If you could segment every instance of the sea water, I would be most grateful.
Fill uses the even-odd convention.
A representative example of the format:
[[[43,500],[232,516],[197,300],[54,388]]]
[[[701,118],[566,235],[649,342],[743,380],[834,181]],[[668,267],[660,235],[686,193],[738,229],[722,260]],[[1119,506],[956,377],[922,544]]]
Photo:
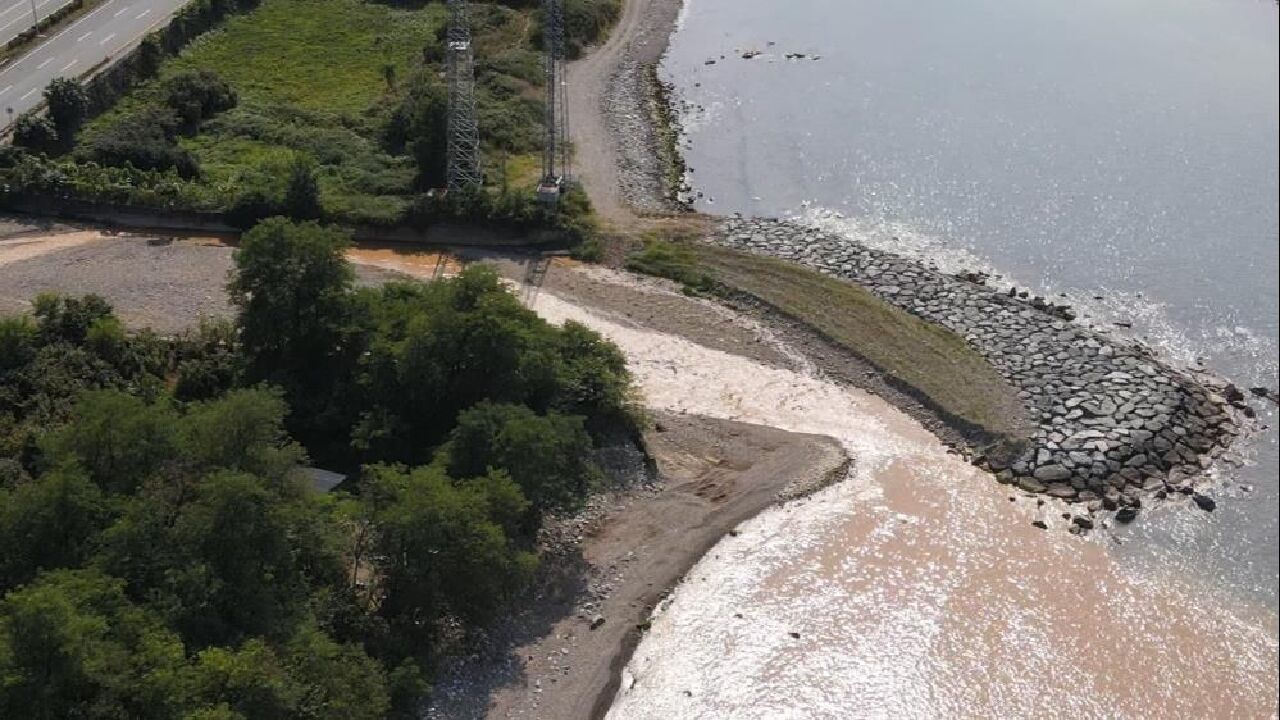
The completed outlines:
[[[662,71],[678,88],[695,206],[708,212],[793,217],[954,270],[983,270],[1042,293],[1065,294],[1089,323],[1145,338],[1173,363],[1202,366],[1245,387],[1277,385],[1277,9],[1264,0],[1082,0],[1078,2],[966,0],[689,0]],[[919,427],[872,398],[813,377],[739,365],[750,362],[579,316],[623,344],[653,405],[836,436],[856,458],[854,476],[804,502],[762,514],[711,550],[661,608],[627,668],[609,720],[660,718],[1276,717],[1277,441],[1275,408],[1256,402],[1263,428],[1239,445],[1240,466],[1222,463],[1204,480],[1219,509],[1208,514],[1184,503],[1148,508],[1132,527],[1099,529],[1086,541],[1066,534],[1060,506],[1010,492],[939,448]]]
[[[1276,3],[1266,0],[917,0],[909,3],[884,0],[689,0],[662,70],[685,104],[686,156],[697,208],[711,212],[794,217],[953,269],[985,270],[1042,293],[1065,294],[1090,323],[1150,340],[1173,363],[1204,366],[1244,387],[1277,387],[1277,293],[1278,39]],[[1248,465],[1216,467],[1210,492],[1219,502],[1215,514],[1156,509],[1125,532],[1115,552],[1136,560],[1173,564],[1275,609],[1280,548],[1277,538],[1277,436],[1274,404],[1255,403],[1266,428],[1238,446]]]

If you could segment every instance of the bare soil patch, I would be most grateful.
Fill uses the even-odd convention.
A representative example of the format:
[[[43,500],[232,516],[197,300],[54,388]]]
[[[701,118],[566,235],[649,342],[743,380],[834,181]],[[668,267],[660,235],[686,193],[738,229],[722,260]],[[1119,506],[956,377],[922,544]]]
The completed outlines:
[[[599,498],[582,517],[567,521],[571,539],[564,552],[550,560],[533,602],[495,631],[482,650],[450,667],[437,684],[437,701],[426,717],[438,720],[540,718],[566,720],[604,717],[617,690],[621,671],[643,634],[654,607],[713,545],[740,523],[778,502],[793,486],[812,490],[844,476],[849,460],[836,441],[825,437],[791,433],[761,426],[687,415],[659,414],[646,440],[658,463],[660,481],[655,485]]]
[[[225,288],[232,265],[233,246],[218,238],[177,238],[110,234],[102,231],[62,227],[49,234],[36,233],[36,228],[21,226],[15,233],[0,239],[0,314],[20,314],[30,311],[32,301],[38,293],[53,292],[73,295],[98,294],[110,302],[121,319],[130,327],[151,329],[161,333],[173,333],[197,325],[202,317],[227,317],[232,314]],[[359,283],[376,283],[395,275],[379,268],[357,266]]]

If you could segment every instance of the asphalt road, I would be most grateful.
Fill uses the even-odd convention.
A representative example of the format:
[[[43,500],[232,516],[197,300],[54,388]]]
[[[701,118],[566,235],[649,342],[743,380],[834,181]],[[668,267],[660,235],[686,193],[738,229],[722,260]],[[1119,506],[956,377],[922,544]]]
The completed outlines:
[[[6,43],[20,33],[33,25],[33,4],[35,8],[35,17],[43,19],[63,6],[68,4],[71,0],[0,0],[0,44]]]
[[[61,30],[23,57],[0,71],[0,128],[6,128],[16,116],[38,105],[42,100],[42,91],[56,77],[80,76],[104,60],[130,47],[149,31],[162,23],[185,4],[188,0],[108,0],[93,11]],[[55,4],[63,0],[48,0]]]

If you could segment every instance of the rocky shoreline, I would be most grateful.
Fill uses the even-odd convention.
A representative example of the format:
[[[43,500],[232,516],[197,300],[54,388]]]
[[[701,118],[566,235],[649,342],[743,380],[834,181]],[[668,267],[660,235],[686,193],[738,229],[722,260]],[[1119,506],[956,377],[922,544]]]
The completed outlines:
[[[1089,511],[1117,511],[1118,522],[1133,521],[1145,498],[1162,498],[1172,494],[1191,495],[1200,507],[1211,511],[1215,501],[1196,490],[1196,480],[1243,430],[1244,394],[1232,385],[1180,370],[1161,361],[1142,345],[1122,341],[1071,322],[1071,310],[1027,294],[990,288],[978,274],[948,275],[908,259],[868,247],[852,239],[780,220],[729,218],[707,240],[725,246],[793,261],[862,285],[887,302],[963,336],[1016,389],[1036,426],[1025,449],[1016,458],[970,453],[972,462],[994,473],[999,481],[1032,492],[1086,504]],[[1082,516],[1075,529],[1085,531],[1092,523]]]
[[[968,446],[969,459],[1007,485],[1081,504],[1088,512],[1115,511],[1118,522],[1134,521],[1145,499],[1162,499],[1172,494],[1191,496],[1201,509],[1212,510],[1216,503],[1198,489],[1206,471],[1243,431],[1253,413],[1240,389],[1214,378],[1173,368],[1144,347],[1077,325],[1072,309],[1026,292],[991,288],[981,273],[946,274],[913,260],[865,246],[850,238],[774,218],[720,218],[718,228],[705,241],[793,261],[862,285],[889,303],[963,336],[1016,389],[1035,428],[1021,454],[1012,458]],[[633,209],[643,213],[685,210],[666,181],[670,160],[663,157],[661,132],[679,133],[675,91],[658,92],[645,72],[660,60],[666,44],[642,43],[643,53],[630,48],[614,72],[602,105],[619,152],[619,180]],[[1084,533],[1092,524],[1083,516],[1074,529]],[[645,34],[662,32],[650,21]],[[662,21],[670,22],[668,13],[655,13]]]
[[[643,5],[637,27],[627,41],[621,57],[611,73],[604,93],[600,98],[600,112],[605,117],[616,152],[619,190],[626,204],[639,213],[666,213],[685,209],[675,199],[680,188],[672,186],[683,174],[683,164],[674,140],[679,134],[669,89],[658,79],[656,69],[664,54],[681,5],[679,1],[660,0]]]

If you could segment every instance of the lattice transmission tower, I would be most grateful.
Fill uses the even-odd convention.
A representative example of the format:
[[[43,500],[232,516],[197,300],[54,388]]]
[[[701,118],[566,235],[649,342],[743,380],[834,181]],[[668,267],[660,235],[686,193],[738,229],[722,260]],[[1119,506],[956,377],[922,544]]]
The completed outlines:
[[[448,13],[447,42],[448,111],[447,124],[447,187],[450,192],[480,186],[482,182],[479,136],[475,105],[474,57],[466,2],[462,0],[447,0]]]
[[[538,197],[546,202],[556,202],[570,176],[568,132],[568,115],[564,84],[564,67],[565,57],[563,0],[542,0],[545,88],[545,102],[544,115],[545,133],[541,181],[538,190]]]

